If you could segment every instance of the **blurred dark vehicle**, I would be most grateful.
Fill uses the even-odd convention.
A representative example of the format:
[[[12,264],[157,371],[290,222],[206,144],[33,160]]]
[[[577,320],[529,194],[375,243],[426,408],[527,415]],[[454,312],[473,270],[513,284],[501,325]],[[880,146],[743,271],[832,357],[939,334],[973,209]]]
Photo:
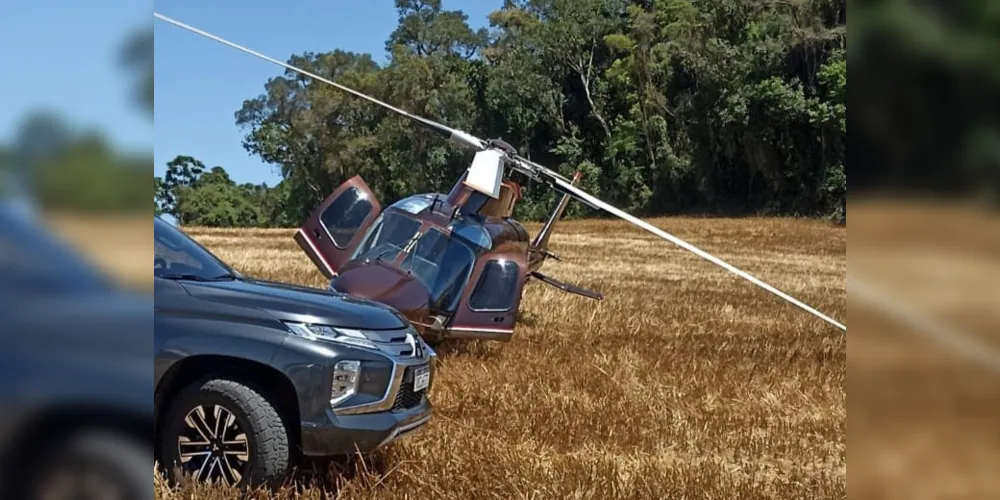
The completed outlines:
[[[435,354],[400,312],[376,302],[352,298],[340,293],[244,277],[176,227],[157,217],[154,221],[155,364],[155,439],[158,462],[176,479],[178,470],[199,479],[239,486],[279,485],[299,459],[332,457],[371,452],[425,425],[431,419],[430,387]]]
[[[0,499],[30,498],[153,498],[150,479],[153,463],[149,439],[153,426],[152,404],[149,398],[153,308],[152,297],[125,290],[98,270],[34,219],[31,208],[0,198],[0,422]]]

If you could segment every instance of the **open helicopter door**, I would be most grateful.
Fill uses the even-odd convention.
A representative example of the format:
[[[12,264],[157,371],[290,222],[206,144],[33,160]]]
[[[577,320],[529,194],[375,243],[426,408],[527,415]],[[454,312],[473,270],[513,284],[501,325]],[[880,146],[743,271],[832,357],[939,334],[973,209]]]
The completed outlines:
[[[322,273],[329,279],[334,278],[342,267],[348,262],[369,228],[383,209],[381,205],[363,179],[359,176],[355,176],[338,187],[310,216],[305,223],[295,234],[295,240]]]
[[[478,258],[447,330],[447,336],[453,338],[475,338],[502,341],[509,341],[513,335],[523,289],[527,275],[527,263],[523,249],[504,249],[502,246]]]

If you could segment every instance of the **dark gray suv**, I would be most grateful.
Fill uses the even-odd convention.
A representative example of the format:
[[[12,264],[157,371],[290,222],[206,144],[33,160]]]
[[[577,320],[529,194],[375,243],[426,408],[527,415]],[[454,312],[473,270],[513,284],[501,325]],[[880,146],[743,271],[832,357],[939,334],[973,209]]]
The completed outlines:
[[[384,305],[356,299],[334,292],[248,278],[239,274],[179,229],[155,217],[155,367],[154,382],[155,442],[158,461],[169,473],[180,469],[200,478],[245,485],[280,482],[297,459],[370,452],[428,423],[432,407],[427,395],[432,386],[435,355],[401,314]]]

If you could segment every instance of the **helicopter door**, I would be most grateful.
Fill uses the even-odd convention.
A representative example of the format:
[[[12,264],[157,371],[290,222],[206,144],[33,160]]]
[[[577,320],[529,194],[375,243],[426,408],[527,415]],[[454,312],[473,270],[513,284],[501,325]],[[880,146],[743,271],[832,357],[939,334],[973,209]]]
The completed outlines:
[[[322,273],[329,279],[335,277],[342,266],[348,262],[368,229],[382,210],[380,203],[360,176],[355,176],[337,188],[311,215],[295,235],[295,240]]]
[[[526,278],[527,264],[522,253],[489,253],[479,259],[470,277],[469,283],[460,300],[449,328],[449,336],[455,338],[477,338],[504,341],[509,341],[513,334],[522,292]]]

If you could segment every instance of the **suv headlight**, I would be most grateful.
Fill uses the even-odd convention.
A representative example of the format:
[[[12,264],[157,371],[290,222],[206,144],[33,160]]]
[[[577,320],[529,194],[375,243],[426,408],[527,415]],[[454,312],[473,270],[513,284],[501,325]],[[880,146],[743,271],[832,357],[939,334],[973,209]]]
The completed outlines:
[[[335,328],[330,326],[293,322],[283,322],[293,334],[313,340],[326,340],[354,346],[377,350],[378,348],[371,340],[367,339],[362,331],[342,328]]]

